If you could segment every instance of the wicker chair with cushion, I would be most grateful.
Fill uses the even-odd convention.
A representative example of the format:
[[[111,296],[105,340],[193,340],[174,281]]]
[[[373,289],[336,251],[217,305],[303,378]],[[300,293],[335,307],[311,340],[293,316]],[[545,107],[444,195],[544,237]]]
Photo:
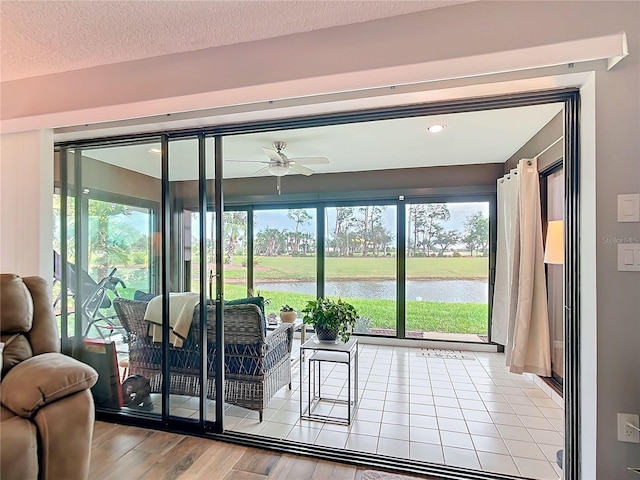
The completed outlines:
[[[230,404],[257,411],[261,422],[264,409],[276,392],[286,385],[291,389],[291,355],[293,332],[291,324],[284,324],[266,336],[263,315],[258,306],[250,304],[238,305],[226,305],[224,309],[225,367],[225,401]],[[152,392],[160,392],[162,387],[162,376],[161,365],[162,353],[161,344],[153,342],[148,335],[148,322],[143,320],[148,302],[116,298],[113,304],[122,324],[129,334],[129,374],[149,378]],[[169,346],[169,360],[171,373],[169,393],[196,396],[200,395],[199,369],[201,364],[199,341],[199,306],[195,310],[189,333],[181,347]],[[207,398],[215,399],[215,313],[215,306],[209,305],[207,309]]]

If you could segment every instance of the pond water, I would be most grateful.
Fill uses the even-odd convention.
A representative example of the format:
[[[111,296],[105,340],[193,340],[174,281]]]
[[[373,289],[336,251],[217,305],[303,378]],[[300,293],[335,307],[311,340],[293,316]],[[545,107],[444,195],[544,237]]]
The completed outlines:
[[[407,280],[406,285],[406,299],[409,300],[460,303],[481,303],[486,304],[488,300],[488,282],[484,280]],[[326,296],[337,296],[346,298],[396,299],[396,282],[392,280],[372,281],[362,280],[350,281],[332,281],[326,282],[325,291]],[[312,295],[316,294],[316,282],[282,282],[280,283],[257,283],[255,289],[259,290],[286,291]]]

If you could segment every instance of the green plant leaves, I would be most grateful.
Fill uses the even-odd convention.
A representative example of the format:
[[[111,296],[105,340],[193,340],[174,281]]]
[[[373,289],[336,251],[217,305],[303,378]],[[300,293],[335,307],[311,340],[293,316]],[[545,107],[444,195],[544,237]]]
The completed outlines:
[[[313,325],[314,329],[319,328],[336,331],[340,336],[343,342],[347,342],[355,325],[358,315],[354,306],[339,299],[335,301],[329,298],[319,298],[315,300],[308,301],[306,307],[302,310],[304,323]]]

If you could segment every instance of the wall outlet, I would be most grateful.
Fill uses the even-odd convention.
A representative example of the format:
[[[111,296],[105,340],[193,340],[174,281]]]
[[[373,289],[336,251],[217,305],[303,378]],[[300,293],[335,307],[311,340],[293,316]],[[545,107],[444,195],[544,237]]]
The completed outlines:
[[[640,443],[639,415],[635,414],[625,414],[617,413],[618,437],[618,441],[633,443]]]

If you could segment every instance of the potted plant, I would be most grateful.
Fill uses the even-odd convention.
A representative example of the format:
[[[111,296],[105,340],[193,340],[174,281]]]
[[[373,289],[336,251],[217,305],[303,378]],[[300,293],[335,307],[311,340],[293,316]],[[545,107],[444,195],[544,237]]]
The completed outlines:
[[[337,301],[327,298],[319,298],[316,300],[309,301],[306,306],[302,311],[304,314],[303,323],[312,325],[316,333],[317,340],[321,342],[337,342],[338,336],[345,344],[349,339],[352,332],[358,315],[355,308],[350,304],[339,299]]]
[[[294,323],[296,318],[296,312],[294,308],[286,304],[281,307],[280,312],[280,318],[283,323]]]

